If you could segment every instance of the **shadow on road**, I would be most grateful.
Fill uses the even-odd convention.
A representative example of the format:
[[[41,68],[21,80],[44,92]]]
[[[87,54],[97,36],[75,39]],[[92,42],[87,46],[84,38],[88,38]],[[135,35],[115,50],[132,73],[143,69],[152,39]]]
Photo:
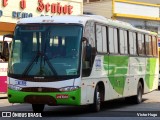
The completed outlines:
[[[101,107],[101,111],[97,113],[95,113],[94,112],[94,116],[93,115],[93,114],[91,111],[89,106],[47,106],[45,109],[43,114],[41,114],[45,117],[66,117],[75,116],[79,116],[83,117],[81,116],[87,117],[85,116],[93,117],[98,116],[104,115],[104,111],[107,117],[108,116],[114,116],[116,113],[123,112],[125,115],[126,113],[122,111],[123,106],[124,108],[126,107],[135,106],[137,105],[129,102],[127,102],[123,99],[117,99],[119,100],[115,100],[104,102]],[[143,99],[143,101],[147,100],[148,99]],[[124,115],[122,114],[121,114],[122,116]],[[121,108],[121,112],[120,110]]]

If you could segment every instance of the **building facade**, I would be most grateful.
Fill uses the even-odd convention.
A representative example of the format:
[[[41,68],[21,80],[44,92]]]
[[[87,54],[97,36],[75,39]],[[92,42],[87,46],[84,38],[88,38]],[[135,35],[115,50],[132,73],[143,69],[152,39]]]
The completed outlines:
[[[101,15],[105,16],[105,17],[119,20],[130,23],[136,27],[143,29],[147,29],[148,30],[158,32],[160,35],[160,1],[158,0],[151,0],[153,1],[147,0],[102,0],[96,1],[88,0],[86,3],[84,0],[84,12],[89,13]]]
[[[13,33],[13,31],[17,21],[21,18],[33,17],[37,16],[46,15],[81,15],[83,12],[83,0],[44,0],[1,0],[0,7],[0,35],[8,34],[9,33]]]
[[[18,20],[22,18],[34,17],[44,15],[49,15],[53,16],[58,15],[79,15],[83,14],[83,0],[1,0],[0,3],[0,58],[1,58],[2,48],[3,44],[2,43],[3,35],[6,34],[13,34],[14,29]],[[7,59],[4,63],[3,59],[1,59],[0,60],[0,95],[2,91],[3,92],[7,92],[7,75],[8,63]],[[8,44],[10,43],[8,42],[7,42]]]

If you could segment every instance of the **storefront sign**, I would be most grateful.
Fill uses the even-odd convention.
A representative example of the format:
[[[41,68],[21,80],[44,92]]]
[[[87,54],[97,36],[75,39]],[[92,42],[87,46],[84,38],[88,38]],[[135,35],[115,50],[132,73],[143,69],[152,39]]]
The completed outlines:
[[[20,6],[22,9],[26,8],[26,1],[24,0],[20,0]],[[3,7],[6,7],[8,4],[8,0],[2,0],[3,4],[2,2]]]
[[[24,18],[33,17],[33,14],[31,13],[19,12],[13,11],[12,14],[12,18]]]
[[[66,5],[61,5],[61,4],[60,2],[54,3],[48,3],[50,2],[44,3],[43,0],[37,0],[38,4],[37,9],[39,12],[46,11],[44,12],[48,12],[50,11],[51,13],[64,14],[72,14],[73,10],[72,12],[73,7],[72,5],[68,5],[64,4]],[[19,4],[21,9],[25,9],[27,7],[26,2],[26,0],[20,0]],[[10,0],[2,0],[2,3],[3,7],[7,7],[9,5],[8,1]]]
[[[26,1],[25,0],[21,0],[20,3],[20,5],[21,9],[25,9],[26,7]]]
[[[54,13],[63,14],[61,13],[66,14],[71,14],[72,12],[73,6],[69,5],[66,5],[62,6],[59,2],[55,3],[50,3],[52,4],[48,3],[44,4],[43,1],[44,0],[38,0],[39,6],[37,8],[38,11],[41,12],[42,12],[44,9],[46,13],[47,12],[51,11],[51,13]]]
[[[83,1],[81,0],[0,0],[0,21],[2,22],[17,23],[17,20],[21,18],[35,17],[38,16],[45,16],[62,15],[82,15],[83,13]]]
[[[33,14],[31,13],[21,12],[13,11],[12,14],[12,18],[19,18],[17,19],[21,18],[24,18],[33,17]],[[4,16],[3,15],[3,11],[1,9],[0,11],[0,17]]]
[[[3,3],[2,4],[5,8],[8,4],[8,0],[2,0]]]

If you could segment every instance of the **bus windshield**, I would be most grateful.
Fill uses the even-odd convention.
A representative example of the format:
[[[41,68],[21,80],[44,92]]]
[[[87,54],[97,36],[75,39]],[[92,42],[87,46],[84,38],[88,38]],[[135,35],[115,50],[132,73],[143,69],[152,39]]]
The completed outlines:
[[[80,54],[81,54],[80,50],[81,46],[82,26],[78,25],[51,25],[33,24],[30,24],[26,25],[18,25],[15,30],[14,37],[12,44],[10,59],[9,64],[9,75],[24,76],[38,76],[42,77],[63,76],[79,76],[80,74]]]

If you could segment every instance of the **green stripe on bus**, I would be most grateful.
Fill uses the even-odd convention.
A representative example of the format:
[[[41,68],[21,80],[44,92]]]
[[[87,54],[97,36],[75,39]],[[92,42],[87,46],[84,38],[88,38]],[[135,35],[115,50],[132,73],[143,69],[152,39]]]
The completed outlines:
[[[128,63],[129,57],[127,56],[104,56],[104,68],[108,75],[109,79],[110,82],[115,91],[120,94],[123,95],[124,88],[125,84],[126,75],[128,70]],[[107,65],[108,63],[108,67]]]
[[[155,72],[156,68],[156,58],[148,58],[147,62],[146,71],[146,76],[145,77],[146,83],[149,89],[152,89],[154,81]]]

